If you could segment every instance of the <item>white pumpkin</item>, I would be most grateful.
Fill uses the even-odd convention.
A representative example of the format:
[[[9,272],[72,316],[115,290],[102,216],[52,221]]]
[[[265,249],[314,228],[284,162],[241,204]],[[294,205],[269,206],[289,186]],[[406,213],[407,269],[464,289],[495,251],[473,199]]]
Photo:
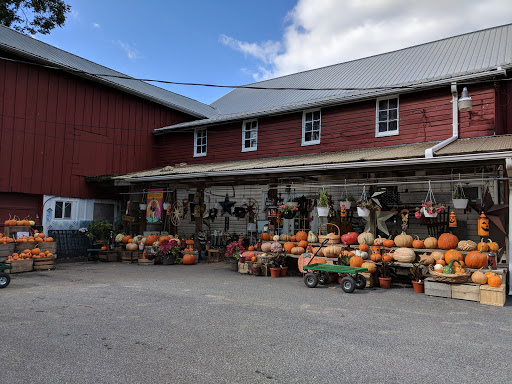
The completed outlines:
[[[130,243],[126,244],[126,250],[129,251],[136,251],[138,249],[138,245],[133,243]]]
[[[442,271],[444,267],[442,264],[435,264],[434,269],[436,271],[442,273]]]
[[[281,240],[280,239],[279,235],[274,235],[273,238],[273,240],[277,242],[277,241]]]
[[[359,256],[366,260],[368,257],[368,252],[364,251],[362,251],[358,249],[358,250],[355,251],[355,256]]]

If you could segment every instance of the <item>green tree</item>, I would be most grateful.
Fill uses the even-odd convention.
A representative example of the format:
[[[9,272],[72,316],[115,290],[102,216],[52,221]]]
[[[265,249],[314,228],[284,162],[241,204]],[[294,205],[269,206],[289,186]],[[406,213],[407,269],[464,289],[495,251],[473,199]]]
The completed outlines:
[[[0,0],[0,24],[10,27],[22,33],[37,34],[35,33],[47,34],[57,26],[62,27],[66,19],[66,14],[70,12],[71,7],[62,0]]]

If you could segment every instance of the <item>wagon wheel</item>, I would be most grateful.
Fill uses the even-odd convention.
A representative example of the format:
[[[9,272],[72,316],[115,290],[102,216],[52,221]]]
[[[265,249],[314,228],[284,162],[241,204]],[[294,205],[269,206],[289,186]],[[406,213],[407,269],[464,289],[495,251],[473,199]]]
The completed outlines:
[[[183,220],[184,210],[182,202],[178,200],[173,203],[171,210],[171,221],[174,226],[178,226],[181,222]]]
[[[254,219],[259,213],[259,206],[258,202],[254,199],[252,198],[248,198],[246,204],[245,202],[244,206],[248,214],[250,220]]]

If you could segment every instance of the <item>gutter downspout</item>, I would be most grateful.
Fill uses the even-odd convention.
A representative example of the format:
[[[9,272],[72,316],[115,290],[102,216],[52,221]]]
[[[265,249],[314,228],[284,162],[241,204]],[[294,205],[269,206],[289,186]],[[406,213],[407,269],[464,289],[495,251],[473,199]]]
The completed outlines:
[[[452,103],[452,136],[449,138],[439,143],[432,147],[425,150],[425,158],[433,158],[435,152],[453,142],[458,139],[458,95],[456,82],[451,83]]]
[[[510,241],[510,235],[512,232],[512,204],[510,204],[512,201],[512,184],[509,183],[509,192],[508,190],[509,197],[509,217],[508,236],[506,244],[508,248],[508,263],[509,267],[508,270],[511,271],[512,265],[512,249]],[[507,176],[512,170],[512,158],[505,158],[505,165],[507,172]],[[510,295],[512,295],[512,284],[509,282],[508,293]]]

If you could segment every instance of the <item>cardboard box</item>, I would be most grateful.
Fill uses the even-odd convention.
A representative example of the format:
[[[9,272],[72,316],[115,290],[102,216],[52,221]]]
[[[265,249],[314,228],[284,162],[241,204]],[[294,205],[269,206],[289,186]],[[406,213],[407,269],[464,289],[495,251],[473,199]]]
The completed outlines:
[[[491,287],[487,284],[480,286],[480,303],[482,304],[498,306],[504,306],[506,299],[506,284],[503,283],[500,287]]]
[[[452,289],[451,284],[438,282],[433,280],[432,278],[427,278],[424,285],[425,295],[449,298],[453,297],[452,296]]]
[[[452,284],[452,298],[480,302],[480,285],[473,283],[466,283],[464,284]]]

